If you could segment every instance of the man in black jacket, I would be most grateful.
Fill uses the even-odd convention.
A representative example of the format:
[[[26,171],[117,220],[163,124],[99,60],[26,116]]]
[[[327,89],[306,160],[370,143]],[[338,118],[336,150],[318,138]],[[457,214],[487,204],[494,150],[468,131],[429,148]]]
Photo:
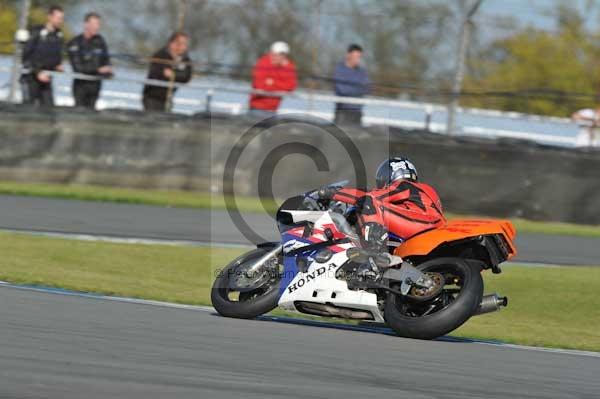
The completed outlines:
[[[170,38],[167,46],[158,51],[152,57],[151,63],[147,78],[150,79],[163,81],[166,83],[186,83],[190,81],[192,76],[192,68],[191,61],[187,53],[189,39],[187,34],[180,32],[176,32]],[[169,89],[172,98],[178,88],[172,87],[173,88],[146,84],[143,91],[143,103],[145,111],[169,111]]]
[[[74,79],[73,84],[73,94],[76,106],[94,109],[101,89],[101,78],[112,76],[112,68],[110,62],[110,58],[105,40],[99,33],[101,25],[101,17],[96,13],[87,13],[84,19],[84,32],[71,40],[67,46],[69,56],[73,71],[79,73],[92,76],[97,78],[97,80]]]
[[[63,35],[61,30],[64,20],[64,10],[58,6],[50,6],[47,15],[47,21],[45,25],[33,27],[30,33],[30,37],[23,48],[23,72],[21,78],[21,84],[24,104],[36,104],[44,106],[53,106],[52,77],[47,71],[63,71],[62,60]]]

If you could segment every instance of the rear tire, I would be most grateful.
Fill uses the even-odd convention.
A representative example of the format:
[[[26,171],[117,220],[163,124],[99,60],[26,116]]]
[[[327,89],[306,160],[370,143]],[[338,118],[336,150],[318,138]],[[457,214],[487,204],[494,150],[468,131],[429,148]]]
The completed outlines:
[[[250,319],[269,312],[277,307],[279,298],[279,284],[269,287],[268,290],[260,295],[244,300],[233,301],[229,299],[229,278],[234,275],[237,268],[242,264],[261,257],[271,249],[267,249],[259,248],[242,255],[234,260],[221,271],[213,284],[211,292],[211,301],[217,312],[223,316],[235,318]]]
[[[400,309],[401,303],[409,299],[389,293],[385,304],[384,315],[387,323],[398,335],[403,337],[427,340],[442,336],[456,329],[466,322],[474,313],[480,304],[483,296],[483,281],[479,269],[470,265],[461,258],[441,258],[430,260],[416,267],[423,272],[435,270],[439,271],[448,268],[461,275],[462,281],[462,287],[459,295],[443,309],[428,315],[417,317],[405,315]]]

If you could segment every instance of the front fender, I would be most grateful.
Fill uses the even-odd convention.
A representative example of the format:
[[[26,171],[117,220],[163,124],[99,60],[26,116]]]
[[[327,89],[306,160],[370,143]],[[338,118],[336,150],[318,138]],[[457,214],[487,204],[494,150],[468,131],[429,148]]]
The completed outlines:
[[[256,247],[260,249],[273,249],[282,244],[279,242],[264,242],[262,243],[256,244]]]

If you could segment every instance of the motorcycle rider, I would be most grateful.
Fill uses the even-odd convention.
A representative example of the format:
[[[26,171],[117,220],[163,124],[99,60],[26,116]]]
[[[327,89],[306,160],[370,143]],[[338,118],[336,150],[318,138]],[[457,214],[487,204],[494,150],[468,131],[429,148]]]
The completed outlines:
[[[362,234],[363,242],[370,247],[382,248],[388,245],[388,235],[393,241],[401,243],[417,234],[442,226],[447,222],[443,215],[441,201],[436,191],[429,185],[419,182],[418,174],[414,165],[409,159],[402,157],[392,157],[382,162],[376,171],[376,188],[366,191],[350,188],[326,188],[319,190],[318,195],[321,200],[347,204],[355,209],[349,215],[350,223],[354,222]]]

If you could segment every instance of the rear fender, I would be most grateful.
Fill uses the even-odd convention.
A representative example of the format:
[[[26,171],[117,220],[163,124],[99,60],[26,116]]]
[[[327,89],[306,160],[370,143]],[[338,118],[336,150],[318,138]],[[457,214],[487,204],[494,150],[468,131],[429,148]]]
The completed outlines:
[[[497,265],[502,262],[513,258],[517,253],[514,241],[516,234],[515,228],[510,221],[502,220],[455,220],[447,223],[444,227],[431,230],[415,236],[396,248],[393,254],[404,258],[417,257],[425,257],[444,245],[463,242],[475,239],[480,239],[477,243],[487,249],[490,263],[489,267],[498,272]]]

